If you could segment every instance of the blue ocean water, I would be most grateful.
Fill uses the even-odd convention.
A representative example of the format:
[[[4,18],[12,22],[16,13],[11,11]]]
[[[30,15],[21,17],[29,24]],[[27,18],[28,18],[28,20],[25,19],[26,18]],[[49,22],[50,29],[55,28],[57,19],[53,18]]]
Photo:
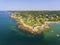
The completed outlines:
[[[17,24],[15,20],[11,18],[10,17],[11,14],[9,14],[5,13],[7,14],[3,13],[1,14],[0,15],[0,45],[60,45],[60,24],[52,24],[51,29],[49,31],[45,32],[43,32],[43,34],[36,36],[29,34],[25,32],[21,31],[17,28]]]

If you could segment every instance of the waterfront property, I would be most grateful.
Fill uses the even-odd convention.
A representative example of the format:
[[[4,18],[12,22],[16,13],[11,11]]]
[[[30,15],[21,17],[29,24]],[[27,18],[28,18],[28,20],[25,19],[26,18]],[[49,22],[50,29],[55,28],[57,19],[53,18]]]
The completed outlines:
[[[45,31],[49,30],[51,23],[56,23],[54,22],[60,23],[60,16],[59,13],[58,15],[56,11],[56,13],[52,12],[53,13],[49,12],[43,12],[43,13],[38,11],[34,12],[36,11],[24,11],[26,12],[23,11],[21,12],[14,12],[13,14],[13,11],[11,17],[15,19],[16,19],[17,23],[18,23],[18,27],[29,32],[34,34],[38,34],[44,31]],[[42,14],[41,15],[41,13],[42,13]]]

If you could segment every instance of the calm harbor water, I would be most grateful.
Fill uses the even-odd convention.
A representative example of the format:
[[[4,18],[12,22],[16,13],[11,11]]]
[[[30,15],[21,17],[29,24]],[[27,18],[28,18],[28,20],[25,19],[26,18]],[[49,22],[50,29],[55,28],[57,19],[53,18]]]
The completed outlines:
[[[2,13],[1,15],[0,13],[0,45],[60,45],[60,24],[52,24],[51,29],[50,28],[49,32],[45,32],[40,36],[34,36],[21,31],[17,28],[17,24],[14,19],[12,19],[10,18],[10,14],[6,14]]]

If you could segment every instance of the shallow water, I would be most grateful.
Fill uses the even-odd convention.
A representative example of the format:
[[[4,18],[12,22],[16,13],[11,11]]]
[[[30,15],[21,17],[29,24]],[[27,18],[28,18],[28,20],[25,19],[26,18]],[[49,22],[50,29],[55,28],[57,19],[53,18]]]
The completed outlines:
[[[50,28],[49,32],[45,32],[40,36],[41,35],[38,36],[34,36],[32,35],[19,30],[17,27],[17,24],[15,20],[10,18],[10,14],[6,14],[2,13],[1,15],[0,13],[0,45],[60,45],[60,24],[52,24],[51,29]],[[58,36],[57,37],[57,35],[58,35]]]

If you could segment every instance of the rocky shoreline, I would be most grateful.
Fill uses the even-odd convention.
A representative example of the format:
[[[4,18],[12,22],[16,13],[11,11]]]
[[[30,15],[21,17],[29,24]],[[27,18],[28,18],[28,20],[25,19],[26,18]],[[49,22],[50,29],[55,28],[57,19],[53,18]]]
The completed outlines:
[[[48,31],[50,28],[50,23],[46,23],[46,22],[41,26],[37,26],[33,28],[32,26],[26,25],[23,21],[23,19],[19,19],[21,18],[15,16],[11,16],[11,18],[15,19],[18,24],[18,28],[26,31],[36,35],[39,34],[40,34],[44,31]]]

